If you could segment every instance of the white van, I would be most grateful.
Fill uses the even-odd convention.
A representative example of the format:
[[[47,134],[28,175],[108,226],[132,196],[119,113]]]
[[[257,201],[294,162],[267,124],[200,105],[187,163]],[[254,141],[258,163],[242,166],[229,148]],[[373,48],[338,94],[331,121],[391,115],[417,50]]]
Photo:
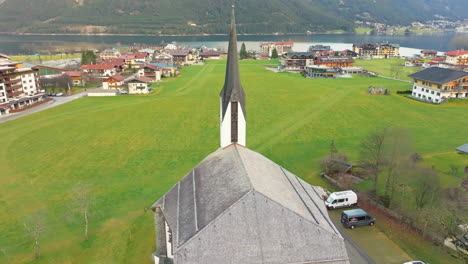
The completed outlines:
[[[331,193],[327,200],[325,202],[325,206],[329,209],[334,209],[340,207],[349,207],[357,205],[357,194],[351,190],[346,190],[348,191],[344,191]]]

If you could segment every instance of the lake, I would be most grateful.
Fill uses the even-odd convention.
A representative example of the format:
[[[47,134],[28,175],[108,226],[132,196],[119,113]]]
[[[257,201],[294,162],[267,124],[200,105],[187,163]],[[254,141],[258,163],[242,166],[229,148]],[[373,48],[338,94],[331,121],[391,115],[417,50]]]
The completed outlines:
[[[101,48],[118,45],[127,46],[137,43],[142,44],[148,44],[169,43],[174,41],[182,45],[193,47],[197,47],[206,46],[212,48],[227,49],[227,35],[203,36],[111,36],[77,35],[0,35],[0,53],[11,54],[26,54],[55,52],[89,48]],[[306,51],[309,45],[317,44],[332,45],[332,49],[339,50],[350,49],[353,43],[359,43],[370,42],[379,43],[386,42],[394,44],[399,44],[402,48],[400,52],[404,57],[418,52],[422,49],[432,49],[444,52],[455,49],[452,41],[457,34],[465,34],[467,33],[446,32],[438,33],[416,35],[365,35],[343,34],[277,35],[238,35],[239,46],[244,41],[248,50],[259,50],[259,43],[265,42],[291,41],[295,42],[294,51]]]

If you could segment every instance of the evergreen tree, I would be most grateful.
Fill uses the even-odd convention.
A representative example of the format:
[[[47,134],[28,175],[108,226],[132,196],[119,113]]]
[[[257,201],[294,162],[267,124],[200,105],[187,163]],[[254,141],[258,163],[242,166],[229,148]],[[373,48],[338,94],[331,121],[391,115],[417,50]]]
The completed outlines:
[[[278,54],[277,50],[276,49],[275,47],[272,52],[271,58],[275,59],[279,57]]]
[[[245,43],[242,43],[240,51],[240,59],[247,59],[249,56],[246,50],[246,48]]]
[[[85,50],[87,51],[82,51],[81,58],[81,64],[84,65],[91,64],[95,64],[97,58],[94,52],[89,50]]]

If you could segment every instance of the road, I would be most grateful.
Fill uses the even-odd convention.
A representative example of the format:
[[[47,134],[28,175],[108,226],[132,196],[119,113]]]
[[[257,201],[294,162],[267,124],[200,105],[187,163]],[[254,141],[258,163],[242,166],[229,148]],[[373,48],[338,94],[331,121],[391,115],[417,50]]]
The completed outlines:
[[[31,108],[21,112],[9,114],[9,115],[0,116],[0,123],[3,123],[14,120],[27,115],[45,110],[59,105],[67,103],[80,98],[87,95],[87,93],[85,92],[81,92],[70,96],[57,97],[53,97],[54,101],[40,105],[36,107]]]

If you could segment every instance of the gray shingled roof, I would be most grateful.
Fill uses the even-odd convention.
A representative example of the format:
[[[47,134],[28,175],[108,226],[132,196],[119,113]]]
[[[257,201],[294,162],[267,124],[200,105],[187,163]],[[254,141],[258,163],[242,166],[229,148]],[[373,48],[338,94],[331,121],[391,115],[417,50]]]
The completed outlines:
[[[468,143],[466,144],[465,144],[455,149],[458,151],[461,152],[468,154]]]
[[[431,67],[407,76],[412,78],[429,82],[443,85],[443,84],[468,76],[468,72],[459,71],[445,68],[435,67]]]
[[[224,118],[229,102],[239,102],[241,106],[244,117],[246,116],[245,99],[245,94],[240,81],[239,68],[238,64],[237,43],[236,29],[234,9],[233,8],[232,14],[230,36],[228,50],[228,54],[227,63],[224,86],[220,94],[222,101],[222,118]]]
[[[188,174],[154,205],[160,207],[173,233],[175,258],[176,263],[300,263],[309,261],[334,260],[326,263],[349,263],[343,239],[329,218],[318,190],[283,168],[260,154],[239,145],[233,145],[212,153]]]

